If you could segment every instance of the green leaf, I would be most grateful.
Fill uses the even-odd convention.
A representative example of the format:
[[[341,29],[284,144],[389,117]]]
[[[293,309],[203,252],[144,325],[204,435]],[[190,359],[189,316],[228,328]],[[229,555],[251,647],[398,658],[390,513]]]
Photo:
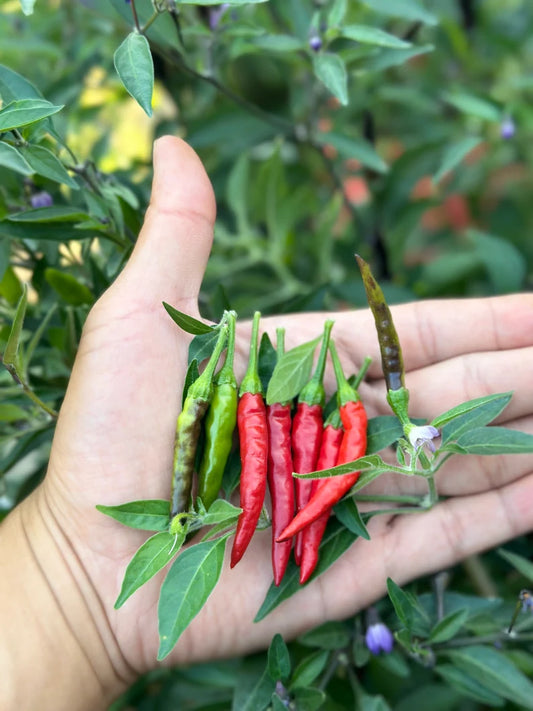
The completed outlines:
[[[435,427],[439,428],[456,418],[484,406],[485,404],[493,401],[503,399],[505,403],[502,408],[502,411],[512,396],[512,392],[507,392],[505,393],[498,393],[470,400],[452,408],[433,419],[430,424]]]
[[[500,109],[492,103],[484,99],[466,93],[454,92],[452,93],[445,93],[443,97],[446,102],[450,104],[463,113],[474,116],[481,119],[493,122],[499,122],[502,117]]]
[[[378,53],[372,54],[364,58],[364,63],[362,68],[366,73],[382,71],[404,64],[414,58],[431,52],[435,50],[435,46],[431,44],[427,44],[405,49],[382,48]]]
[[[80,189],[75,180],[71,177],[59,159],[48,149],[42,146],[36,145],[28,145],[20,148],[22,154],[31,167],[32,171],[55,182],[66,185],[75,190]]]
[[[164,500],[141,500],[129,502],[124,504],[114,506],[96,505],[97,510],[127,526],[132,528],[150,531],[167,531],[170,523],[169,515],[170,507],[169,502]]]
[[[469,615],[468,610],[462,609],[451,613],[439,621],[432,629],[429,638],[429,642],[435,644],[445,642],[453,638],[463,626]]]
[[[246,662],[236,680],[234,693],[231,707],[232,711],[265,711],[268,707],[275,689],[275,682],[270,676],[267,669],[263,669],[257,674],[258,664],[254,664],[254,659],[251,664]],[[252,671],[256,673],[249,673]]]
[[[390,707],[382,695],[370,695],[362,692],[360,700],[360,707],[361,711],[390,711]]]
[[[482,398],[478,398],[479,404],[474,407],[470,407],[463,414],[457,415],[442,428],[441,436],[443,445],[452,440],[457,440],[461,435],[472,429],[484,426],[491,422],[505,409],[512,397],[512,393],[504,393]],[[465,403],[465,406],[470,405],[476,401],[470,401],[470,403]],[[453,408],[459,410],[461,406],[457,408]]]
[[[304,658],[298,665],[294,671],[291,681],[290,688],[292,690],[297,688],[306,687],[313,683],[326,666],[330,653],[326,650],[319,650]]]
[[[295,708],[299,711],[317,711],[322,708],[327,698],[325,692],[318,688],[312,687],[298,687],[294,689],[294,700]]]
[[[419,610],[417,602],[413,595],[404,591],[389,577],[387,580],[387,591],[393,605],[398,618],[409,632],[412,630],[416,614]]]
[[[162,660],[171,652],[184,630],[200,611],[216,585],[222,569],[226,537],[191,545],[180,554],[172,566],[162,585],[158,609],[160,642],[158,660]]]
[[[195,318],[176,309],[164,301],[163,304],[164,308],[176,324],[183,330],[188,333],[195,335],[213,333],[214,327],[204,323]]]
[[[468,454],[478,454],[489,455],[522,453],[533,453],[533,435],[501,427],[490,427],[482,427],[466,432],[457,439],[457,444]]]
[[[383,47],[397,48],[399,49],[411,47],[411,43],[401,39],[380,29],[374,27],[356,24],[352,24],[340,28],[341,36],[354,40],[360,43]]]
[[[6,143],[0,141],[0,165],[8,168],[23,175],[30,175],[33,171],[31,167],[17,148]]]
[[[527,269],[527,263],[522,253],[510,242],[503,238],[485,233],[478,230],[470,229],[466,233],[468,239],[474,243],[476,252],[485,268],[496,293],[505,293],[520,291],[523,287]]]
[[[286,683],[291,673],[291,662],[288,648],[282,636],[278,632],[272,639],[268,652],[268,672],[270,677],[275,681],[281,680],[284,683]]]
[[[25,410],[18,406],[12,403],[0,403],[0,422],[13,422],[21,420],[25,420],[28,418],[28,414]]]
[[[374,475],[377,469],[380,473],[390,471],[390,466],[385,463],[378,454],[362,456],[352,462],[349,462],[326,469],[304,474],[293,472],[293,476],[299,479],[318,479],[347,474],[355,471],[370,471]]]
[[[179,4],[190,5],[201,5],[205,6],[220,5],[220,0],[179,0]],[[269,1],[267,0],[228,0],[227,4],[232,6],[236,6],[257,4]]]
[[[349,105],[347,82],[348,80],[346,67],[342,59],[336,54],[322,52],[313,56],[313,62],[314,72],[316,76],[339,101],[343,105]]]
[[[328,525],[319,550],[319,561],[307,584],[323,573],[346,551],[358,537],[348,530],[338,521],[331,519]],[[258,622],[263,619],[282,602],[290,597],[303,587],[299,584],[299,568],[291,558],[284,576],[279,586],[271,585],[254,621]]]
[[[145,36],[134,30],[125,39],[117,49],[114,55],[114,64],[117,72],[124,86],[128,92],[139,104],[150,118],[152,115],[152,100],[154,81],[154,69],[152,57],[148,41]]]
[[[29,125],[48,117],[60,111],[64,105],[56,106],[43,99],[19,99],[11,102],[0,111],[0,131],[7,131]]]
[[[448,146],[445,151],[440,166],[433,176],[433,182],[438,183],[444,176],[452,171],[462,162],[466,155],[482,142],[482,138],[474,136],[467,136],[459,141]]]
[[[299,644],[306,646],[318,647],[324,650],[328,650],[335,651],[349,645],[351,637],[350,632],[345,623],[337,621],[329,621],[317,627],[302,635],[298,639]]]
[[[340,25],[343,21],[346,14],[347,8],[347,0],[333,0],[330,8],[328,13],[327,24],[328,27],[336,27]]]
[[[440,664],[435,667],[435,672],[441,676],[448,685],[467,697],[486,705],[494,707],[501,707],[505,703],[502,697],[498,694],[487,689],[484,683],[473,678],[460,668],[450,664]]]
[[[0,64],[0,95],[5,106],[13,101],[21,99],[34,98],[43,99],[41,92],[30,82],[11,68],[4,65]]]
[[[185,534],[171,534],[167,532],[159,532],[147,540],[137,551],[127,567],[124,577],[121,590],[114,606],[116,610],[120,608],[133,593],[169,563],[179,550],[185,539]]]
[[[93,295],[89,288],[80,282],[72,275],[51,267],[45,270],[44,275],[47,282],[61,299],[74,306],[79,306],[85,304],[92,304],[95,300]]]
[[[278,402],[287,402],[296,397],[304,385],[308,382],[313,362],[314,354],[321,337],[319,337],[311,341],[300,345],[284,353],[275,366],[269,384],[266,396],[266,401],[268,405]]]
[[[379,173],[385,173],[389,170],[388,166],[379,155],[371,144],[364,139],[351,137],[334,133],[322,133],[315,138],[322,144],[328,144],[333,146],[343,158],[352,158],[357,160],[363,165]]]
[[[33,14],[34,7],[36,0],[20,0],[22,10],[24,15],[28,16],[32,14]]]
[[[252,38],[252,44],[269,51],[278,52],[295,52],[304,49],[305,45],[301,40],[296,37],[288,35],[282,35],[267,34]]]
[[[189,348],[189,361],[191,362],[195,360],[200,363],[211,355],[218,339],[218,330],[214,328],[209,331],[211,332],[196,335],[191,342]]]
[[[202,522],[204,526],[215,525],[225,523],[229,524],[233,521],[237,520],[242,510],[241,508],[235,506],[228,501],[222,499],[218,499],[213,502],[204,518]]]
[[[447,651],[446,654],[457,667],[477,681],[490,691],[528,709],[533,709],[533,683],[523,674],[517,668],[505,655],[493,648],[480,645],[474,645],[460,649]]]
[[[351,498],[345,498],[334,507],[334,512],[336,516],[348,530],[366,540],[370,540],[370,536],[362,519],[358,510],[356,502]]]
[[[258,354],[258,371],[263,389],[263,393],[267,391],[275,367],[277,362],[277,354],[268,334],[266,332],[262,334]]]
[[[26,223],[49,223],[78,222],[88,218],[88,215],[76,208],[65,206],[52,206],[50,207],[38,208],[10,214],[8,218],[9,222]]]
[[[526,558],[513,552],[498,548],[497,553],[518,571],[522,575],[529,581],[533,583],[533,563]]]
[[[367,454],[371,454],[376,453],[393,444],[403,436],[403,429],[398,419],[392,415],[372,417],[368,422],[367,435]]]
[[[198,361],[194,358],[189,364],[185,377],[182,395],[182,408],[183,408],[190,386],[197,380],[199,376]]]
[[[437,16],[425,9],[420,3],[415,0],[362,0],[366,5],[374,11],[385,15],[395,17],[414,22],[421,22],[428,25],[437,25],[439,21]]]
[[[28,292],[27,285],[24,283],[22,294],[19,300],[12,325],[2,359],[4,364],[9,368],[15,371],[15,374],[18,374],[20,370],[20,339],[27,306],[27,298]]]

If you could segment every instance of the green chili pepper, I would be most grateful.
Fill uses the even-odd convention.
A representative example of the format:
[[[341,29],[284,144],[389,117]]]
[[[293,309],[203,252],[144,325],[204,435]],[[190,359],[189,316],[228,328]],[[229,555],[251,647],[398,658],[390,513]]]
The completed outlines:
[[[228,328],[227,323],[227,314],[225,314],[220,326],[220,332],[213,352],[202,374],[189,388],[182,410],[177,420],[175,444],[174,450],[170,516],[171,520],[178,514],[188,511],[190,498],[197,445],[201,429],[201,421],[207,410],[213,394],[213,374],[226,342]]]
[[[225,362],[222,368],[215,377],[214,384],[214,393],[205,420],[205,446],[198,472],[198,494],[207,510],[215,500],[221,487],[224,470],[232,446],[237,414],[238,387],[233,368],[235,336],[235,315],[230,312],[228,316],[228,344]]]
[[[374,316],[381,356],[382,367],[388,392],[387,398],[393,410],[403,424],[409,424],[407,409],[409,397],[408,391],[405,387],[403,358],[399,339],[393,322],[391,313],[386,301],[382,290],[376,281],[367,262],[358,255],[355,255],[361,272],[369,306]]]

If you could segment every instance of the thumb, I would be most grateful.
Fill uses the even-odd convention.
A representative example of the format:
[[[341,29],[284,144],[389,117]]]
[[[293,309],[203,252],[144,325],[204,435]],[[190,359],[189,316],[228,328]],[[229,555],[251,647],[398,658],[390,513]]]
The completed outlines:
[[[111,289],[115,297],[128,299],[130,309],[132,304],[141,308],[160,307],[163,300],[174,304],[188,304],[197,312],[197,298],[211,247],[216,210],[214,194],[208,177],[196,153],[183,140],[166,135],[155,142],[153,155],[154,173],[151,199],[143,227],[131,256],[125,268]]]

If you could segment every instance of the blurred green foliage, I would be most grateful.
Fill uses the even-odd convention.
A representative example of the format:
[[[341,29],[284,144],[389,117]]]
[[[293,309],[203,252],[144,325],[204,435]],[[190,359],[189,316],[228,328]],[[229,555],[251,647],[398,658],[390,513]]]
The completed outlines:
[[[533,270],[533,212],[530,208],[533,116],[533,5],[525,0],[272,0],[262,3],[237,2],[229,8],[158,0],[85,0],[78,2],[37,0],[33,14],[24,15],[18,0],[3,2],[0,29],[0,343],[7,368],[0,373],[0,511],[4,514],[42,479],[54,426],[88,309],[117,275],[132,249],[149,198],[151,140],[167,132],[183,136],[198,151],[213,182],[219,207],[214,246],[204,284],[202,307],[205,317],[217,318],[228,304],[246,317],[259,308],[263,313],[362,306],[366,299],[352,256],[356,250],[370,261],[391,303],[423,297],[487,295],[531,289]],[[464,631],[498,643],[524,578],[491,552],[484,560],[502,599],[486,607],[471,567],[452,574],[453,591],[444,595],[446,614],[467,609],[466,616],[451,618],[451,637],[432,645],[436,618],[428,579],[412,586],[426,625],[407,638],[390,601],[378,604],[384,619],[399,632],[400,643],[392,656],[370,657],[362,641],[363,618],[330,625],[312,642],[305,637],[290,645],[290,663],[276,695],[272,666],[289,663],[281,646],[264,655],[172,671],[161,670],[142,679],[115,708],[162,709],[285,709],[286,691],[296,709],[430,709],[533,708],[525,678],[533,673],[532,641],[517,649],[495,650],[490,642],[479,655],[452,642]],[[132,75],[126,53],[114,53],[127,40],[141,71]],[[527,556],[527,539],[519,539],[510,547]],[[521,625],[531,641],[531,620]],[[488,670],[498,667],[502,676],[492,679]]]

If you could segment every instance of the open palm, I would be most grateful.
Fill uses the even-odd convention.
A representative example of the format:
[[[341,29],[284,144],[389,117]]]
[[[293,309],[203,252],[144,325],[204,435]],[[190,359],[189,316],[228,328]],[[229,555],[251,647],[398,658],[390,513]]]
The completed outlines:
[[[113,607],[127,563],[147,535],[126,528],[95,511],[95,504],[112,505],[137,499],[168,498],[175,424],[181,400],[189,339],[171,321],[160,304],[163,300],[192,315],[198,315],[197,296],[211,245],[215,208],[211,186],[197,157],[186,144],[168,136],[156,143],[153,197],[142,232],[126,269],[90,313],[56,431],[47,479],[26,505],[26,518],[37,512],[56,533],[54,546],[74,551],[75,577],[93,590],[100,604],[92,611],[96,626],[109,632],[108,651],[137,674],[155,666],[158,643],[156,611],[161,575],[148,583],[116,612]],[[232,571],[226,565],[219,584],[202,612],[186,631],[167,663],[175,664],[243,653],[266,645],[275,631],[290,637],[323,620],[347,616],[383,595],[387,575],[399,583],[447,566],[472,553],[490,547],[529,529],[533,522],[533,457],[525,456],[456,458],[439,473],[439,491],[450,498],[429,512],[411,517],[376,517],[370,523],[371,542],[360,540],[324,574],[258,624],[252,622],[271,580],[269,530],[256,535],[242,562]],[[464,400],[494,392],[517,390],[501,422],[533,433],[533,297],[521,295],[495,299],[414,303],[393,309],[402,344],[414,417],[431,417]],[[351,373],[367,354],[375,358],[369,377],[360,390],[370,416],[388,413],[372,317],[367,310],[335,314],[334,336],[342,362]],[[320,335],[325,315],[309,314],[264,319],[262,327],[274,333],[276,326],[286,326],[288,347]],[[237,366],[241,375],[247,355],[249,328],[244,324],[238,334]],[[404,479],[380,479],[378,486],[390,493],[413,484]],[[326,374],[330,393],[334,388],[331,373]]]

